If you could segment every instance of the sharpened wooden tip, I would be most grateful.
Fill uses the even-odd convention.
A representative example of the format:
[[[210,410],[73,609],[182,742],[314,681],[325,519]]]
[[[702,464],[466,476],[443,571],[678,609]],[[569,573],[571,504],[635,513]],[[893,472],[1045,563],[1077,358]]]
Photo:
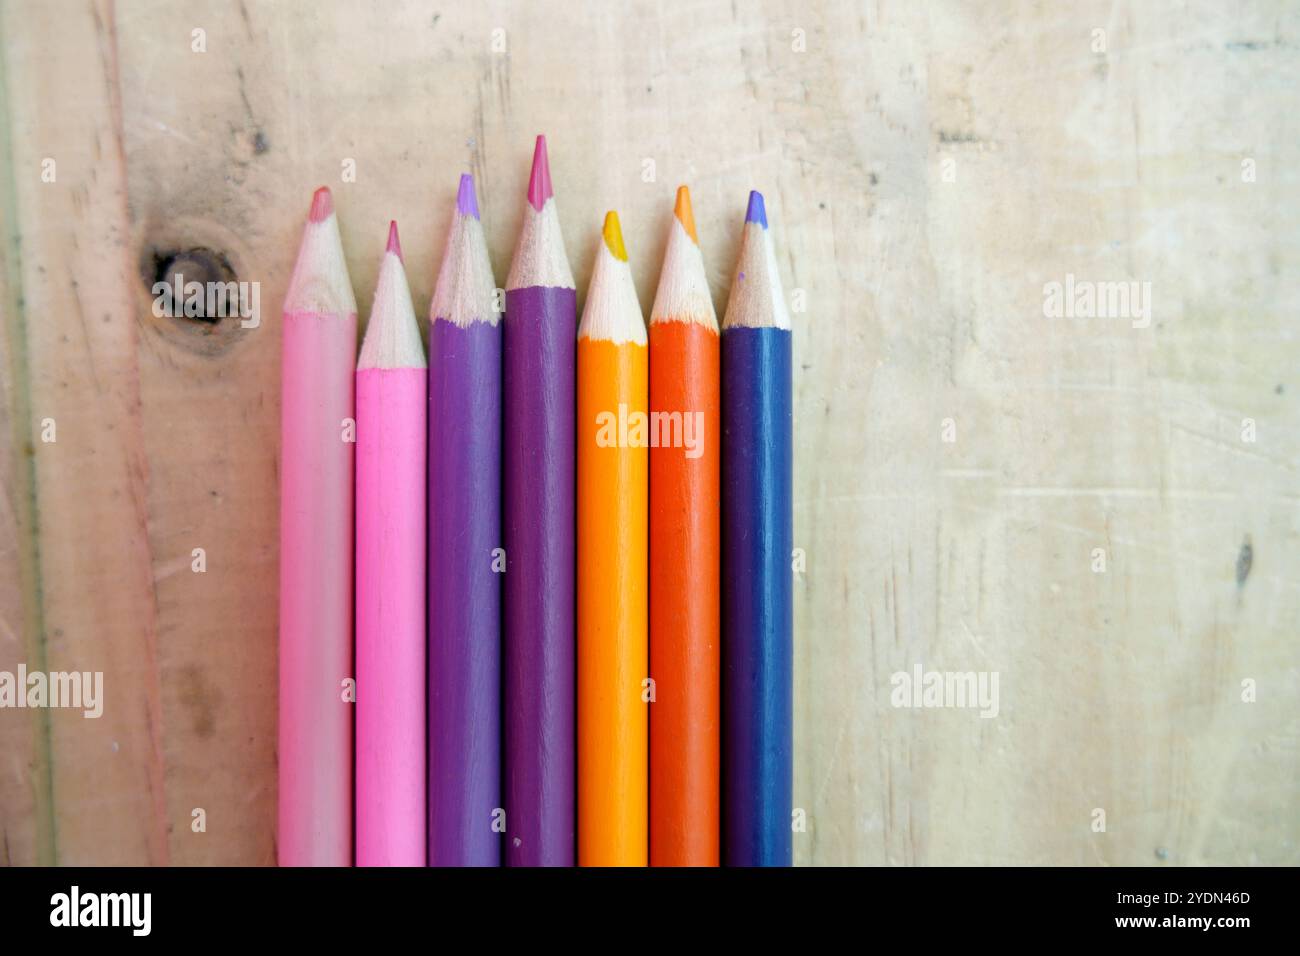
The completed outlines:
[[[624,262],[628,261],[621,230],[619,219],[616,211],[610,210],[606,215],[602,231],[604,241],[611,254],[617,259]]]
[[[392,220],[390,225],[386,249],[387,252],[395,254],[404,264],[404,258],[401,249],[396,220]]]
[[[310,222],[320,222],[325,220],[334,210],[332,195],[328,187],[321,186],[314,194],[309,216]]]
[[[683,185],[677,189],[674,213],[688,235],[698,247],[699,242],[694,219],[689,190],[687,186]]]
[[[537,211],[541,211],[547,199],[553,196],[546,141],[544,135],[538,135],[533,158],[528,189],[528,199],[530,203]]]

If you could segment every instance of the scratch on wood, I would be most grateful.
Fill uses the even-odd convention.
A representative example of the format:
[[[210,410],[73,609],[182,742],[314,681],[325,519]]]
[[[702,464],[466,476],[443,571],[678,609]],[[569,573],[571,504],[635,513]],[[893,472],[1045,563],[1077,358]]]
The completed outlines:
[[[95,350],[92,346],[82,303],[79,292],[79,285],[72,273],[72,268],[69,264],[68,271],[69,286],[77,306],[76,311],[83,337],[85,357],[97,392],[102,394],[103,390],[95,361]]]
[[[899,617],[897,577],[896,570],[891,557],[891,583],[892,609],[894,626],[895,642],[897,646],[902,646],[902,640],[901,627]]]

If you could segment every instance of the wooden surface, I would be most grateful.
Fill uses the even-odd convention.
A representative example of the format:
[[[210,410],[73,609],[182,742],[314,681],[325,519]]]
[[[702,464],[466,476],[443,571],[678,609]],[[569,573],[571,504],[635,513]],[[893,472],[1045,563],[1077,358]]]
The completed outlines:
[[[0,669],[104,670],[107,706],[99,721],[65,710],[0,710],[0,859],[12,863],[270,863],[274,860],[279,307],[312,188],[334,188],[358,299],[367,311],[389,217],[399,218],[417,310],[426,310],[460,171],[475,173],[497,281],[503,283],[518,224],[533,134],[548,133],[559,207],[579,289],[585,290],[604,208],[619,208],[642,304],[649,309],[677,183],[689,182],[716,306],[723,311],[748,189],[763,188],[795,319],[796,542],[808,564],[796,582],[796,803],[808,817],[794,844],[798,863],[1190,864],[1300,862],[1300,607],[1298,245],[1297,9],[1289,3],[822,2],[478,4],[202,3],[7,0],[0,8],[0,307],[3,311],[0,471]],[[240,279],[261,282],[261,328],[153,316],[148,288],[159,260],[192,247],[219,252]],[[923,668],[1000,674],[1000,714],[892,708],[890,674]],[[1153,320],[1044,318],[1044,284],[1066,278],[1150,281]],[[56,160],[57,181],[41,182],[44,158]],[[193,29],[205,29],[207,52],[192,52]],[[55,419],[57,442],[40,440],[44,419]]]

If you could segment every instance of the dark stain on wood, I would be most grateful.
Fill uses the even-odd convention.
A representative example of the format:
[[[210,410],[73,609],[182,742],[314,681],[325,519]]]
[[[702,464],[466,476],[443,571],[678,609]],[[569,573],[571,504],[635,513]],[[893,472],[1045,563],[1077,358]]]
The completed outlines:
[[[1250,536],[1246,535],[1239,552],[1236,564],[1236,581],[1238,588],[1243,587],[1250,573],[1253,562],[1253,549]]]
[[[153,240],[144,242],[137,259],[142,292],[140,322],[164,339],[191,351],[214,357],[235,344],[256,333],[262,311],[259,283],[240,282],[237,257],[219,248],[156,236]],[[255,312],[258,317],[257,323],[244,326],[245,314],[251,317]],[[177,280],[183,281],[180,299],[175,294]],[[197,295],[192,283],[200,283],[201,295]]]
[[[227,257],[218,251],[203,246],[181,249],[148,249],[142,263],[142,274],[152,298],[160,301],[160,309],[178,320],[217,323],[224,317],[219,314],[209,314],[207,296],[193,314],[187,314],[184,301],[176,302],[172,293],[178,279],[185,285],[195,281],[207,288],[209,283],[233,283],[237,281],[235,271]],[[241,301],[232,302],[226,302],[226,314],[236,314]],[[154,291],[156,283],[164,283],[169,288],[159,296]]]
[[[181,671],[179,684],[181,700],[190,718],[195,735],[201,739],[211,738],[216,732],[216,719],[222,695],[219,689],[207,680],[203,671],[199,666],[189,665]]]

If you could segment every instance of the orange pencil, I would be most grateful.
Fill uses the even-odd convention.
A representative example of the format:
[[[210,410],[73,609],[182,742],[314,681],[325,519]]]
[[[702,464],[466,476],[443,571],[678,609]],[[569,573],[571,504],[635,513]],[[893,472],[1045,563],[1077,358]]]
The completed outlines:
[[[648,357],[646,332],[616,213],[607,213],[577,338],[577,498],[578,860],[582,866],[645,866],[648,852],[648,715],[642,687],[648,675],[647,616]]]
[[[650,863],[655,866],[717,866],[719,862],[719,716],[720,354],[719,331],[698,242],[688,188],[680,186],[649,327],[650,375],[650,521],[649,528],[650,660],[656,695],[651,710],[650,759]]]

